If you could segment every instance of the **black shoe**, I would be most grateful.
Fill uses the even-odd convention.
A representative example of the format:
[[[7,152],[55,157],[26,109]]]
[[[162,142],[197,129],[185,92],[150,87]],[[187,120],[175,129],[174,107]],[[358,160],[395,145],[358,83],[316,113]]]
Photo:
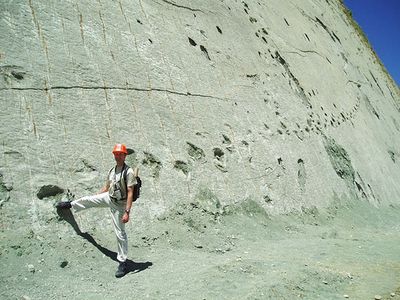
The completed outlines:
[[[56,208],[59,209],[70,209],[72,207],[71,202],[72,201],[62,201],[64,202],[60,202],[56,204]]]
[[[126,262],[120,262],[116,272],[115,275],[115,277],[120,278],[127,274],[127,266]]]

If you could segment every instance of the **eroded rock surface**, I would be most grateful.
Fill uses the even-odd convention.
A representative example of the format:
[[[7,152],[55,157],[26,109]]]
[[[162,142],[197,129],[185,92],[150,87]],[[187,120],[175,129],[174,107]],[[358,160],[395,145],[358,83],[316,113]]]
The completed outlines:
[[[336,195],[345,198],[361,198],[376,204],[387,205],[400,200],[400,172],[398,155],[400,147],[400,108],[399,89],[387,75],[350,21],[340,1],[319,0],[296,2],[272,0],[266,1],[63,1],[2,1],[0,5],[0,48],[1,147],[0,169],[6,182],[12,182],[14,189],[9,192],[16,204],[37,207],[29,212],[35,214],[44,209],[51,209],[51,204],[38,201],[35,194],[42,186],[61,186],[79,196],[98,191],[108,170],[113,164],[111,150],[114,143],[123,142],[130,148],[129,163],[139,166],[145,184],[137,210],[144,219],[161,215],[179,203],[189,203],[205,190],[224,207],[250,198],[270,214],[285,213],[305,207],[327,207]]]

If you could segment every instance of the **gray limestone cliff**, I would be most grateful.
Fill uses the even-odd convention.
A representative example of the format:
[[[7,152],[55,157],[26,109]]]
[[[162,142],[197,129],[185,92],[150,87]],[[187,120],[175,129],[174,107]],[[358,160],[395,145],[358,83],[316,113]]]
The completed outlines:
[[[271,0],[265,1],[193,1],[181,0],[49,1],[28,0],[24,1],[0,1],[0,141],[0,193],[2,204],[28,208],[34,222],[51,210],[54,202],[45,199],[60,199],[69,191],[79,197],[99,190],[109,169],[114,164],[111,152],[114,143],[125,143],[130,149],[127,163],[140,167],[144,190],[135,208],[144,219],[157,217],[179,203],[198,203],[208,210],[224,210],[237,203],[251,200],[271,215],[331,206],[336,201],[366,201],[376,206],[398,205],[400,198],[400,95],[398,87],[385,71],[356,27],[340,1],[328,0],[286,1]]]

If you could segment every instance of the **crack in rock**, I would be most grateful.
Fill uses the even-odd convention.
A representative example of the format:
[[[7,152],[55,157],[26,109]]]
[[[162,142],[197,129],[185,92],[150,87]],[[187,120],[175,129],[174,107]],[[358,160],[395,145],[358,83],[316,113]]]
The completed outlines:
[[[382,94],[383,96],[384,94],[384,93],[382,89],[378,83],[376,78],[375,77],[372,73],[373,72],[369,71],[373,79],[378,87]]]
[[[282,57],[277,50],[276,52],[275,50],[275,58],[284,68],[291,79],[294,83],[297,89],[297,91],[301,98],[303,103],[306,107],[310,108],[311,106],[310,102],[304,90],[299,81],[293,74],[290,69],[288,64]]]
[[[327,26],[317,17],[316,17],[314,21],[318,23],[318,24],[322,26],[322,27],[330,36],[333,41],[336,42],[335,38],[329,30]],[[338,40],[340,44],[340,40],[338,38]]]
[[[172,91],[167,89],[155,88],[148,89],[144,88],[126,87],[111,86],[105,87],[107,86],[53,86],[51,87],[38,88],[32,87],[18,87],[4,88],[0,88],[0,91],[10,90],[25,91],[42,91],[46,92],[54,90],[67,90],[72,89],[95,90],[116,90],[135,91],[150,92],[154,91],[159,92],[164,92],[184,96],[190,96],[197,97],[210,98],[220,100],[231,100],[227,98],[223,98],[215,96],[200,94],[193,93],[189,92],[180,92]]]
[[[311,53],[316,54],[322,58],[326,58],[325,57],[321,55],[321,54],[316,51],[312,50],[303,50],[295,47],[293,47],[297,50],[303,53]],[[284,51],[284,53],[296,54],[301,56],[304,57],[305,57],[305,56],[298,52],[294,51]]]
[[[204,13],[203,11],[199,9],[195,9],[185,6],[176,4],[176,3],[169,1],[165,0],[161,0],[164,2],[168,4],[176,7],[185,9],[195,12],[200,12]]]

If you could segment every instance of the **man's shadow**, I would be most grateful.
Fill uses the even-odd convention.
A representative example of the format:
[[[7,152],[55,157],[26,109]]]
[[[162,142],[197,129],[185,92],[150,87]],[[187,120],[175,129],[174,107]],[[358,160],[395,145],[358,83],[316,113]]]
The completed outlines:
[[[69,223],[77,234],[78,235],[85,239],[98,249],[98,250],[111,259],[117,262],[119,262],[117,259],[117,253],[106,248],[98,244],[95,240],[89,233],[81,231],[72,213],[69,209],[57,209],[57,213],[59,217],[63,219]],[[143,271],[154,264],[151,262],[135,262],[131,260],[127,259],[127,273],[125,274],[132,273],[137,273]]]

